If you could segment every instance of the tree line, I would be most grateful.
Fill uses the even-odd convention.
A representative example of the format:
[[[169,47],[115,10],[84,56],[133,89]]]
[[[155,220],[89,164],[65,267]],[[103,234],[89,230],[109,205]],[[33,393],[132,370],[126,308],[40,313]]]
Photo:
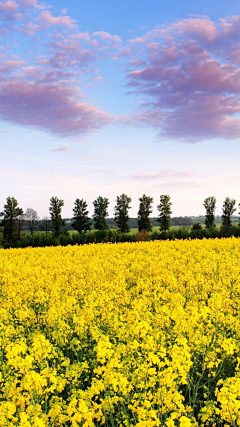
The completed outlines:
[[[39,219],[36,209],[28,208],[24,214],[23,209],[19,207],[18,201],[13,197],[7,197],[3,210],[0,214],[2,218],[1,226],[3,230],[3,242],[9,243],[21,240],[21,233],[25,223],[33,236]],[[63,200],[57,197],[52,197],[50,200],[49,211],[50,217],[44,217],[41,221],[42,230],[44,230],[47,235],[51,228],[53,235],[57,240],[61,234],[64,234],[63,228],[65,224],[62,214]],[[117,225],[119,233],[125,234],[129,233],[130,228],[128,223],[130,219],[129,214],[131,207],[131,198],[125,194],[116,197],[116,203],[114,209],[114,220]],[[71,226],[81,235],[88,232],[91,228],[91,219],[89,215],[87,202],[83,199],[77,198],[74,203],[72,221]],[[139,232],[152,232],[152,225],[150,215],[153,210],[153,198],[144,194],[139,199],[139,205],[137,223]],[[94,210],[92,218],[94,222],[95,229],[102,231],[108,230],[107,218],[108,216],[109,199],[105,197],[99,196],[93,203]],[[170,225],[172,210],[171,196],[167,195],[161,195],[159,203],[157,207],[159,214],[156,220],[159,224],[159,230],[166,233],[170,229]],[[215,222],[216,198],[212,196],[206,198],[203,203],[205,210],[205,219],[204,223],[206,229],[212,229],[216,226]],[[232,216],[236,210],[236,200],[228,197],[224,201],[222,208],[222,227],[226,229],[231,227],[231,220]],[[202,228],[201,224],[197,223],[192,226],[193,230],[199,230]]]

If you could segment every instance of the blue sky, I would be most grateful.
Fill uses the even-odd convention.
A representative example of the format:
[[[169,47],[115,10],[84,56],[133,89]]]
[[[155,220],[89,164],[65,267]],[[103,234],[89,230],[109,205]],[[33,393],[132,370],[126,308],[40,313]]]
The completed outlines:
[[[43,2],[35,0],[0,0],[0,34],[0,125],[1,183],[0,193],[2,207],[7,196],[15,196],[23,209],[34,207],[42,217],[48,214],[49,198],[56,195],[64,200],[63,217],[71,217],[74,200],[79,197],[87,200],[92,215],[92,201],[100,195],[110,198],[109,215],[113,214],[116,196],[124,192],[132,198],[131,216],[137,216],[138,198],[144,193],[154,197],[154,215],[161,194],[171,194],[173,215],[198,215],[204,213],[202,203],[205,197],[213,195],[217,198],[217,214],[221,214],[221,206],[225,196],[234,197],[239,204],[240,114],[240,7],[236,1],[140,1],[134,0],[114,1],[71,1],[69,5],[65,1]]]

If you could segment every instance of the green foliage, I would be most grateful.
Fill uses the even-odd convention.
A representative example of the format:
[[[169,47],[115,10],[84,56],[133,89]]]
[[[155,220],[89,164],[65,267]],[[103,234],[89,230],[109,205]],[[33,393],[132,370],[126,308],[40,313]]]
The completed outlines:
[[[32,236],[29,232],[22,234],[21,239],[10,242],[4,241],[2,244],[3,248],[18,247],[36,247],[55,246],[60,245],[64,246],[71,245],[80,245],[92,243],[105,243],[132,242],[148,240],[165,240],[188,239],[218,238],[235,236],[236,237],[240,237],[240,228],[237,224],[232,226],[219,228],[215,227],[206,229],[207,228],[195,229],[183,227],[175,228],[165,231],[155,231],[151,233],[147,233],[145,230],[134,234],[126,233],[122,233],[118,230],[95,230],[80,234],[76,232],[70,233],[66,230],[62,230],[58,238],[55,237],[51,234],[46,234],[42,232],[35,232]]]
[[[205,224],[206,228],[211,228],[215,226],[215,218],[216,202],[216,198],[212,196],[207,198],[206,198],[203,203],[203,207],[204,206],[206,210],[205,219]]]
[[[6,203],[4,206],[4,210],[0,214],[0,216],[4,218],[3,219],[0,226],[4,227],[4,240],[8,242],[11,241],[16,241],[19,236],[20,231],[19,230],[19,223],[20,219],[23,214],[23,210],[22,209],[18,207],[18,203],[16,199],[13,197],[9,197],[6,199]]]
[[[39,230],[45,231],[46,235],[47,235],[50,230],[52,230],[52,223],[51,219],[50,219],[47,217],[43,217],[41,221],[39,221]]]
[[[129,217],[128,212],[130,208],[131,198],[126,195],[126,193],[116,197],[116,204],[114,210],[114,219],[119,229],[122,233],[127,233],[131,230],[128,224]]]
[[[82,199],[76,199],[75,201],[73,211],[73,220],[72,227],[76,230],[81,234],[83,231],[85,232],[91,229],[90,224],[91,226],[91,222],[89,217],[88,216],[89,213],[87,209],[87,202]]]
[[[160,230],[165,231],[169,230],[170,226],[170,222],[171,218],[170,216],[172,212],[171,210],[171,206],[172,204],[170,200],[171,200],[171,197],[168,195],[161,195],[160,198],[160,203],[157,207],[158,211],[159,211],[159,215],[158,219],[157,219],[160,224]]]
[[[65,223],[62,218],[61,214],[61,210],[64,205],[64,201],[56,197],[52,197],[50,200],[50,205],[49,210],[51,218],[54,234],[55,237],[58,237],[60,233],[61,229],[61,228]]]
[[[149,217],[150,213],[152,213],[152,208],[153,198],[144,194],[143,195],[143,196],[139,198],[140,204],[139,203],[138,218],[138,229],[140,233],[142,230],[146,230],[148,232],[152,231],[152,225],[151,221]]]
[[[230,199],[228,196],[223,203],[222,212],[223,210],[222,219],[222,226],[225,227],[229,227],[232,225],[231,222],[231,217],[236,210],[236,208],[234,207],[236,203],[236,200],[234,199]]]
[[[221,238],[236,237],[240,237],[240,227],[235,225],[232,225],[228,227],[224,226],[222,226],[219,231],[219,237]]]
[[[201,230],[202,228],[201,224],[198,222],[194,224],[193,223],[192,230]]]
[[[94,221],[94,225],[96,229],[100,230],[104,230],[108,229],[107,223],[106,222],[106,218],[108,215],[107,208],[108,210],[109,201],[108,199],[100,196],[95,200],[93,201],[94,209],[93,217]]]

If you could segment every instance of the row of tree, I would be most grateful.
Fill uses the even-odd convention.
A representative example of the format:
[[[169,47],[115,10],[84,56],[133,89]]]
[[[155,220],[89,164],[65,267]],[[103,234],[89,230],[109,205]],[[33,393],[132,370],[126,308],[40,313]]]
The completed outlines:
[[[37,212],[33,208],[28,208],[25,213],[18,205],[17,199],[8,196],[4,209],[0,214],[3,219],[0,225],[3,227],[4,241],[9,242],[20,239],[23,226],[26,221],[32,236],[36,228],[36,225],[39,219]],[[51,197],[49,209],[50,219],[45,217],[42,221],[43,229],[48,232],[52,226],[54,237],[58,238],[65,223],[62,217],[62,208],[64,205],[64,201],[56,197]],[[129,214],[131,198],[125,194],[116,197],[116,204],[114,208],[114,219],[121,233],[128,233],[130,230],[128,222],[130,218]],[[88,206],[86,201],[78,198],[75,201],[73,209],[73,218],[72,227],[81,234],[91,229],[91,220],[89,216]],[[149,232],[153,231],[150,216],[153,210],[153,198],[144,194],[139,200],[138,221],[138,229],[140,233],[143,230]],[[100,196],[92,202],[94,207],[93,217],[95,229],[104,230],[108,229],[107,223],[109,200],[104,197]],[[157,218],[161,231],[165,231],[169,230],[172,211],[171,210],[172,203],[169,195],[161,195],[159,204],[157,207],[159,214]],[[209,197],[204,200],[203,205],[206,211],[205,216],[205,228],[211,228],[215,227],[216,197]],[[231,227],[231,218],[236,209],[236,200],[227,197],[223,203],[222,212],[222,227]]]

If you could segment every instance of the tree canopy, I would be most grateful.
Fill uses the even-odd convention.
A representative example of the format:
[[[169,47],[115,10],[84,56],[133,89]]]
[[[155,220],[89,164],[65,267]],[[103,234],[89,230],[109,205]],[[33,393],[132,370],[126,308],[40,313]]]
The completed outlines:
[[[126,233],[130,231],[130,228],[128,223],[129,217],[129,212],[131,200],[131,198],[127,196],[127,195],[123,193],[122,195],[116,197],[116,204],[114,210],[114,219],[118,227],[122,233]]]
[[[85,232],[91,229],[90,224],[91,226],[91,222],[89,217],[88,216],[89,213],[87,209],[87,202],[82,199],[76,199],[75,201],[73,211],[73,220],[72,227],[80,233]]]
[[[109,204],[109,200],[104,197],[100,196],[95,200],[93,201],[94,209],[93,217],[94,221],[94,225],[96,229],[100,230],[104,230],[108,229],[107,223],[106,222],[106,218],[108,215],[108,211],[107,211]]]

